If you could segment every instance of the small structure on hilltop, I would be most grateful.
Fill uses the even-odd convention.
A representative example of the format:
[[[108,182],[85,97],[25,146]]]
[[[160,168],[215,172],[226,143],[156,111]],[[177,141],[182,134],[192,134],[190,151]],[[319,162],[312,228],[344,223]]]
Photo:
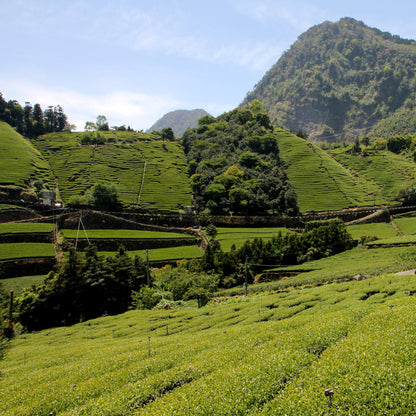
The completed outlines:
[[[47,190],[42,190],[39,192],[40,202],[44,205],[49,206],[53,206],[56,200],[56,193],[55,191]]]

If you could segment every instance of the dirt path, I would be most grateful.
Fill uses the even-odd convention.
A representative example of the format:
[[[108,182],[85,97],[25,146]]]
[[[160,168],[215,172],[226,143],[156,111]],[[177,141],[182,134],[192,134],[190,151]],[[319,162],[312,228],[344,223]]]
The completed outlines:
[[[393,227],[394,227],[397,232],[399,236],[403,236],[403,234],[400,230],[398,226],[394,220],[392,220],[391,223]]]

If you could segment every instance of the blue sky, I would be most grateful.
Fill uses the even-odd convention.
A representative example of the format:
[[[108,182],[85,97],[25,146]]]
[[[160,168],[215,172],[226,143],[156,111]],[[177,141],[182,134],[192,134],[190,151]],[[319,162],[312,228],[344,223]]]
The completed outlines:
[[[6,99],[17,99],[23,106],[26,100],[43,106],[61,104],[72,123],[82,131],[87,120],[95,121],[97,115],[102,114],[106,116],[111,126],[125,124],[137,129],[147,129],[160,117],[171,110],[203,108],[215,116],[238,106],[247,94],[299,35],[310,27],[326,20],[335,21],[346,16],[361,20],[366,24],[405,38],[416,39],[416,1],[379,1],[289,0],[62,0],[0,0],[0,49],[1,53],[0,76],[0,91]]]

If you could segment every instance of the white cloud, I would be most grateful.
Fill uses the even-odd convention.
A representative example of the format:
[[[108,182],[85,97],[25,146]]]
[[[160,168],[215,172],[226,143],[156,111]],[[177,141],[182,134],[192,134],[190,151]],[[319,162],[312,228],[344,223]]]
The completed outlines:
[[[145,52],[189,58],[201,62],[232,64],[247,67],[254,70],[264,70],[279,57],[284,48],[276,45],[276,40],[264,41],[256,41],[242,36],[238,38],[215,36],[215,26],[209,33],[202,31],[196,33],[188,28],[188,18],[181,8],[170,7],[166,10],[152,9],[143,10],[136,7],[129,8],[127,12],[125,7],[116,8],[113,4],[101,9],[95,16],[91,24],[86,26],[84,35],[97,41],[137,52]]]
[[[299,34],[313,25],[328,19],[328,15],[326,11],[308,2],[296,0],[291,1],[275,0],[232,0],[233,5],[238,12],[261,22],[274,21],[277,25],[282,21],[296,30]]]
[[[68,117],[70,123],[76,125],[78,130],[83,130],[86,121],[95,121],[96,117],[101,114],[107,116],[110,126],[123,124],[128,125],[135,129],[141,129],[145,130],[167,112],[178,108],[181,104],[177,100],[164,96],[154,96],[146,94],[134,93],[127,91],[115,91],[98,94],[81,93],[73,90],[55,89],[32,83],[26,83],[9,81],[4,84],[8,86],[2,91],[5,99],[17,99],[22,106],[27,100],[34,104],[39,102],[44,110],[48,105],[61,105]]]

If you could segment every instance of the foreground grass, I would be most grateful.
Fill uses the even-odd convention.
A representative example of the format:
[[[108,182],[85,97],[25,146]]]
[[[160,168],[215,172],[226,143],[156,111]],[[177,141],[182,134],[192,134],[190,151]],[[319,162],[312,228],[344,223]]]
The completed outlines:
[[[415,365],[416,319],[414,291],[414,276],[382,276],[365,281],[326,285],[313,288],[259,296],[237,298],[218,304],[211,304],[201,309],[190,308],[167,311],[132,311],[116,317],[105,317],[66,328],[59,328],[18,336],[13,340],[2,365],[2,376],[0,380],[0,414],[21,416],[46,414],[63,415],[300,415],[336,414],[341,415],[406,415],[416,413]],[[330,408],[324,390],[336,387]]]

